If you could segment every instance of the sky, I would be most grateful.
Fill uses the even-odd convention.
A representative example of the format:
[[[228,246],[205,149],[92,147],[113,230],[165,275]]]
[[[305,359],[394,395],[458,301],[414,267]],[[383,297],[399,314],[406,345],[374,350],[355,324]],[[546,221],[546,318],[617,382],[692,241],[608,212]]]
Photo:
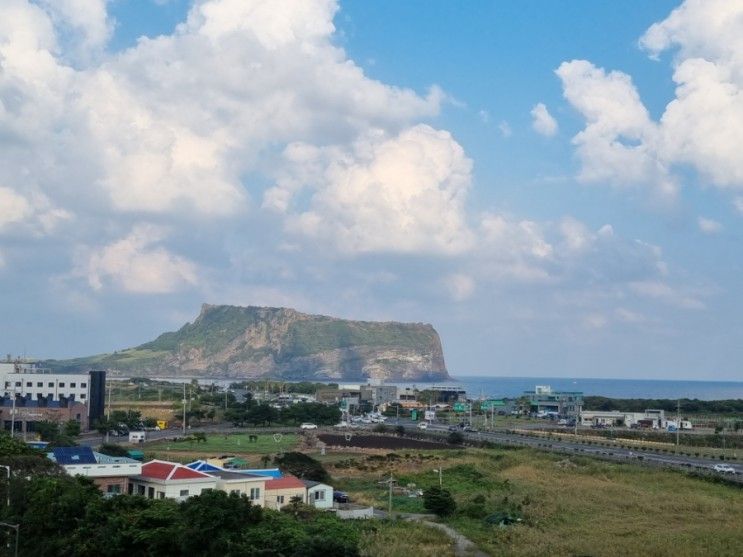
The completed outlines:
[[[346,318],[432,323],[440,335],[451,375],[743,380],[743,0],[518,2],[419,0],[3,0],[0,4],[0,313],[0,352],[38,358],[63,358],[107,352],[137,345],[195,319],[202,303],[277,306]]]

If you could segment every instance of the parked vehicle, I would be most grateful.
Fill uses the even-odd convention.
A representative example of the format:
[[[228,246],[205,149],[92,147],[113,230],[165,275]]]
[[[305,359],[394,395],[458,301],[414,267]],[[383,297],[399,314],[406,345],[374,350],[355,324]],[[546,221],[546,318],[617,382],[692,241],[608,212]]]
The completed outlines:
[[[340,491],[334,491],[333,494],[333,501],[335,502],[344,503],[348,503],[350,500],[347,494],[347,493]]]
[[[142,443],[146,440],[146,435],[145,431],[130,431],[129,434],[129,443]]]
[[[422,422],[417,425],[418,429],[425,430],[428,428],[428,423],[424,422]]]
[[[300,426],[301,429],[309,430],[316,429],[319,427],[315,424],[311,423],[302,423]]]
[[[737,473],[735,469],[731,466],[726,464],[716,464],[712,467],[715,472],[729,474],[735,474]]]

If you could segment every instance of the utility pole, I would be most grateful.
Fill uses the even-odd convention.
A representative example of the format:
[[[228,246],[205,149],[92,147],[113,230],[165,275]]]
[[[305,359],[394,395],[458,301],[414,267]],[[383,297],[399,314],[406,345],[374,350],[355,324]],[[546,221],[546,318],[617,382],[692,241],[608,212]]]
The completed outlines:
[[[107,426],[105,438],[105,442],[109,444],[110,435],[110,431],[111,423],[110,425],[111,407],[111,399],[112,385],[112,381],[110,378],[108,381],[108,397],[107,412],[106,416],[107,420],[106,419]]]
[[[680,430],[681,426],[680,419],[680,399],[677,399],[677,410],[676,431],[676,444],[677,448],[679,446],[680,436]]]
[[[392,495],[393,491],[392,491],[394,480],[391,474],[390,477],[388,481],[389,485],[388,511],[388,518],[391,518],[392,514]]]
[[[12,405],[11,418],[11,437],[14,437],[15,427],[16,404],[16,398],[17,394],[14,386],[13,395]]]
[[[396,481],[391,474],[389,478],[378,483],[384,484],[388,484],[388,518],[392,518],[392,503],[393,485]]]
[[[183,397],[182,401],[183,411],[183,417],[182,430],[184,437],[186,434],[186,385],[187,384],[183,383]]]
[[[20,524],[13,524],[2,522],[0,522],[0,526],[10,528],[15,530],[15,538],[14,557],[18,557],[18,552],[19,532]],[[9,541],[8,544],[9,547]]]
[[[0,468],[5,468],[5,469],[7,473],[7,480],[6,501],[6,505],[9,509],[10,505],[10,488],[11,474],[11,470],[10,466],[4,465],[0,465]]]

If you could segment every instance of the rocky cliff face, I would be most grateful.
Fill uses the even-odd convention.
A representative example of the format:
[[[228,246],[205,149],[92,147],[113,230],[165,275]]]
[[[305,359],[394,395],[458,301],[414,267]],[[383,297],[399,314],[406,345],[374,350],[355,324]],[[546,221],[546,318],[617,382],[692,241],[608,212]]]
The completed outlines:
[[[385,380],[400,381],[442,380],[448,378],[439,337],[432,325],[407,323],[350,321],[323,316],[305,314],[286,308],[215,306],[205,304],[196,320],[177,331],[163,334],[153,341],[134,348],[111,354],[51,364],[57,369],[77,369],[83,367],[100,367],[127,374],[209,376],[248,378],[267,376],[295,379]]]

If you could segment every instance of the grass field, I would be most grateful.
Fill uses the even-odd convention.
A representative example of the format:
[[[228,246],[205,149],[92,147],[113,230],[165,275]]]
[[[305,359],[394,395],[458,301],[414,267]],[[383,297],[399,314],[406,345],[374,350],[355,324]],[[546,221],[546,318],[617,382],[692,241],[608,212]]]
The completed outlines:
[[[196,455],[211,456],[222,454],[258,455],[279,453],[293,450],[297,446],[299,438],[296,434],[279,434],[275,437],[269,434],[258,435],[258,442],[249,442],[248,434],[230,434],[226,435],[218,434],[211,435],[207,434],[207,442],[185,442],[159,441],[146,444],[147,453],[186,453],[190,456]]]
[[[362,535],[360,542],[361,553],[362,557],[432,556],[440,557],[450,557],[454,555],[451,542],[447,536],[434,528],[413,522],[393,521],[385,521],[372,524]]]
[[[442,468],[443,486],[451,491],[457,503],[458,511],[444,521],[471,539],[485,552],[495,555],[582,555],[605,556],[634,555],[731,555],[743,555],[743,492],[738,488],[690,477],[680,473],[591,460],[584,457],[564,457],[528,450],[468,449],[459,451],[438,452],[398,451],[396,458],[381,454],[370,457],[355,453],[342,460],[337,454],[325,460],[337,488],[348,491],[353,500],[387,508],[387,490],[377,482],[392,473],[400,486],[422,489],[438,484],[439,478],[434,469]],[[398,494],[392,501],[397,512],[424,512],[422,499]],[[521,523],[503,527],[489,524],[485,519],[496,513],[522,519]],[[388,539],[406,537],[399,532]],[[384,540],[384,530],[375,535]],[[368,555],[394,555],[383,552]],[[400,530],[407,525],[395,525]]]

